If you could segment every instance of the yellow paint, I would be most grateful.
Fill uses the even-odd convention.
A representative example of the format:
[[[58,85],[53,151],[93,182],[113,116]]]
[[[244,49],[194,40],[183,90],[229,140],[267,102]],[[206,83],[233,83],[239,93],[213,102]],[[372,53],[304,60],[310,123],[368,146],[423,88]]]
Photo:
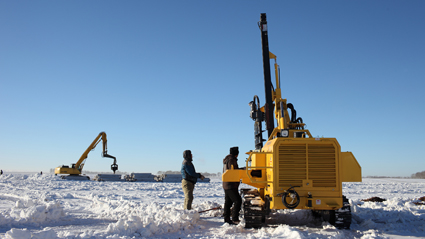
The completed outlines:
[[[234,182],[241,181],[246,184],[256,187],[263,193],[263,198],[268,195],[271,199],[270,204],[270,209],[285,209],[280,195],[293,186],[300,197],[300,203],[296,209],[334,210],[342,207],[342,182],[361,182],[361,168],[354,156],[351,152],[341,152],[341,148],[336,138],[313,138],[310,132],[305,129],[305,123],[291,123],[288,111],[287,100],[281,98],[281,91],[278,76],[278,66],[275,61],[276,88],[272,93],[274,104],[274,114],[278,124],[261,150],[249,152],[245,170],[227,170],[222,177],[223,181]],[[261,177],[255,177],[250,174],[255,170],[261,170]],[[309,193],[313,196],[311,208],[307,206]],[[288,130],[288,137],[279,137],[282,130]],[[270,58],[276,60],[276,56],[270,52]],[[296,137],[297,133],[303,137]],[[264,106],[260,109],[264,112]]]
[[[342,163],[342,181],[345,182],[361,182],[362,180],[361,167],[354,156],[351,152],[343,152],[341,153]]]
[[[64,174],[77,175],[81,174],[82,170],[84,166],[84,163],[87,158],[89,153],[101,142],[99,141],[103,141],[103,151],[102,153],[103,157],[107,157],[115,159],[114,160],[114,164],[116,164],[116,162],[115,157],[112,156],[107,154],[107,140],[106,133],[104,132],[100,132],[99,134],[89,146],[81,156],[77,162],[70,167],[66,166],[56,167],[55,170],[55,174]]]

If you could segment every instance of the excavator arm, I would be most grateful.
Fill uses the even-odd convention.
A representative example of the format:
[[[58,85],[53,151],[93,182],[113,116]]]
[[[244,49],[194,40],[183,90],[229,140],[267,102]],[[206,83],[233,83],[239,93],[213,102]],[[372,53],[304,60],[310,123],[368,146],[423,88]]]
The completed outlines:
[[[83,168],[86,160],[90,151],[94,150],[98,144],[102,141],[103,142],[103,146],[102,157],[104,157],[113,158],[114,160],[113,164],[111,165],[111,169],[114,173],[118,170],[118,166],[116,162],[116,157],[112,156],[107,153],[107,137],[105,132],[100,132],[99,134],[89,146],[81,156],[77,162],[77,163],[73,164],[69,167],[64,165],[60,167],[55,168],[55,174],[64,174],[77,175],[81,174]]]

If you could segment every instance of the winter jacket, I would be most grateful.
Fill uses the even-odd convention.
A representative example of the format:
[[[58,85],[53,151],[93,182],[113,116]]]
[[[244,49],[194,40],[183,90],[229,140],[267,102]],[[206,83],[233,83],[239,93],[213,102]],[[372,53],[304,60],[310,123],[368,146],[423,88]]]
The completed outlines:
[[[195,168],[192,162],[191,152],[188,150],[183,153],[183,156],[184,158],[181,169],[182,178],[195,184],[196,184],[197,180],[197,178],[201,178],[201,174],[196,172]]]
[[[232,164],[233,166],[234,169],[239,169],[237,162],[238,159],[233,155],[232,154],[228,154],[223,160],[223,173],[227,170],[231,169]],[[240,182],[223,182],[223,188],[224,190],[233,189],[238,189]]]

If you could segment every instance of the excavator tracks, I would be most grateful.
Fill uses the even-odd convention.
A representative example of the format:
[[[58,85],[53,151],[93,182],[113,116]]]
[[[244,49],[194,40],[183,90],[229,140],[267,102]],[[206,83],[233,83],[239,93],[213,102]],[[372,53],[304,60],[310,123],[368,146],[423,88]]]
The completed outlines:
[[[348,200],[344,195],[343,197],[343,207],[339,209],[335,210],[333,210],[313,211],[313,215],[317,217],[321,217],[322,220],[328,222],[336,227],[336,228],[341,229],[349,229],[351,224],[352,218],[351,211],[351,207]]]
[[[260,228],[266,226],[265,220],[270,211],[268,200],[263,201],[257,190],[253,189],[241,189],[243,215],[245,220],[245,228]],[[334,226],[339,229],[349,229],[352,221],[351,208],[348,199],[343,195],[343,207],[337,210],[312,211],[314,214],[322,217],[322,220],[327,221]]]
[[[263,200],[261,198],[257,190],[249,189],[241,189],[241,193],[243,205],[242,204],[243,213],[245,221],[245,228],[262,228],[265,224],[265,217],[268,211]]]
[[[335,210],[335,227],[339,229],[349,229],[351,224],[352,218],[351,212],[351,208],[348,200],[344,195],[343,198],[343,207],[337,210]]]

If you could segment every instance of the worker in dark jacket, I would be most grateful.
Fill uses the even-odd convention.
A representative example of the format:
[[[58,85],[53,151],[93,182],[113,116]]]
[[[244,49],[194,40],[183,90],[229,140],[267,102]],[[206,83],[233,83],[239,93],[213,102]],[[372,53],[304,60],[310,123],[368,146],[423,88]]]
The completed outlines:
[[[241,208],[242,201],[241,197],[238,192],[239,182],[223,182],[223,188],[225,193],[224,216],[224,222],[231,224],[239,224],[239,212]],[[227,170],[231,169],[233,165],[233,169],[238,169],[237,159],[239,152],[238,147],[231,147],[230,150],[230,154],[226,156],[223,160],[223,174]],[[232,213],[230,213],[232,205],[234,203]],[[232,220],[230,220],[230,214],[232,214]]]
[[[194,187],[197,181],[197,178],[204,179],[204,176],[199,173],[196,173],[194,166],[192,162],[192,155],[190,150],[185,150],[183,153],[183,158],[184,158],[181,169],[182,179],[182,186],[185,197],[184,205],[184,209],[191,210],[192,208],[193,195]]]

